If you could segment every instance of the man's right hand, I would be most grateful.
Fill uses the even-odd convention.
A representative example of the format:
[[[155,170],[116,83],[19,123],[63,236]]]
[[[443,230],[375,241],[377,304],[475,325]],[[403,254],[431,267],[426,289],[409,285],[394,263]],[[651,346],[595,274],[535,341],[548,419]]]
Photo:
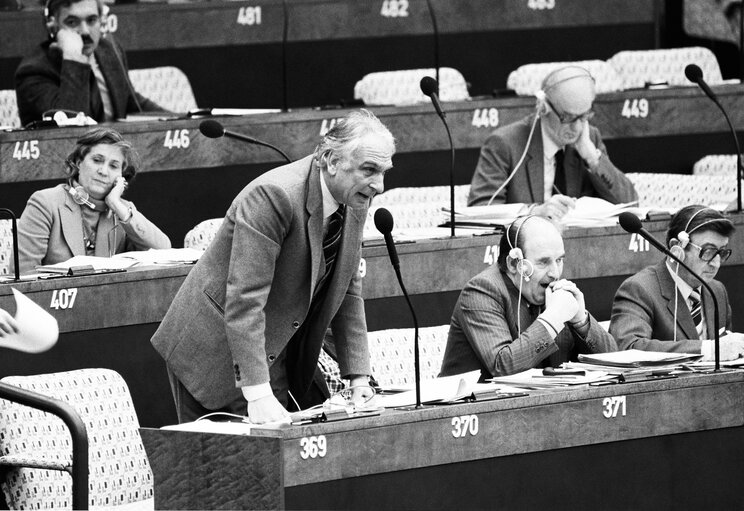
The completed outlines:
[[[290,422],[291,418],[289,413],[279,402],[274,395],[270,395],[258,399],[254,401],[249,401],[247,407],[247,415],[250,422],[254,424],[262,424],[272,422],[278,422],[283,421]]]
[[[744,356],[744,334],[738,333],[731,333],[720,338],[720,360],[724,361],[733,360]]]
[[[530,214],[541,216],[554,220],[559,220],[575,207],[576,200],[574,198],[564,195],[557,194],[552,196],[545,202],[534,207],[530,212]]]
[[[66,28],[61,28],[57,32],[55,38],[55,43],[62,53],[63,59],[70,60],[74,60],[83,63],[87,63],[88,60],[83,53],[83,48],[84,46],[82,38],[77,32]]]
[[[564,289],[553,290],[549,286],[546,291],[545,309],[540,316],[554,326],[559,333],[562,329],[564,324],[576,316],[580,306],[572,293]]]

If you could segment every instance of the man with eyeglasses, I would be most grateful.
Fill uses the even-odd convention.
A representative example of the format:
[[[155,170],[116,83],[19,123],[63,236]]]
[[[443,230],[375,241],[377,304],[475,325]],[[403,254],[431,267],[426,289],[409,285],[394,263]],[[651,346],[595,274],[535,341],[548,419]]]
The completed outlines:
[[[49,38],[22,61],[15,73],[15,84],[19,115],[24,126],[58,110],[66,110],[72,115],[81,112],[99,122],[113,121],[126,117],[128,113],[165,111],[162,107],[136,92],[129,81],[127,64],[123,49],[111,38],[103,37],[104,7],[102,0],[48,0],[44,6],[44,22],[47,28]]]
[[[574,206],[575,198],[583,196],[599,197],[614,203],[637,201],[637,194],[631,182],[610,161],[598,130],[589,124],[593,115],[592,108],[595,97],[594,79],[588,71],[580,66],[570,65],[554,70],[544,78],[541,89],[537,94],[536,112],[518,122],[499,128],[491,134],[481,149],[480,157],[471,184],[468,205],[481,205],[507,203],[528,203],[530,213],[560,219]]]
[[[714,309],[713,300],[698,279],[671,258],[666,258],[654,266],[648,267],[626,280],[619,288],[614,299],[610,329],[620,349],[692,353],[702,353],[705,360],[714,360]],[[704,206],[695,205],[682,208],[672,217],[667,233],[667,244],[672,252],[708,283],[713,290],[719,305],[719,313],[721,360],[732,360],[744,355],[744,335],[730,332],[732,317],[727,293],[723,284],[715,279],[722,263],[730,257],[729,240],[734,231],[734,224],[718,211]]]

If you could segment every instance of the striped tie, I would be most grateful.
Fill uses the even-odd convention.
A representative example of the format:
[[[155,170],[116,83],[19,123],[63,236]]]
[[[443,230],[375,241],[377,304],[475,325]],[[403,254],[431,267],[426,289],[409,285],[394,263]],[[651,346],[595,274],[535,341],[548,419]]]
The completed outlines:
[[[325,270],[327,275],[331,271],[337,255],[338,247],[341,237],[344,213],[344,207],[342,204],[331,216],[328,225],[327,231],[323,241],[323,250],[325,261]]]
[[[702,309],[701,298],[700,294],[697,290],[693,290],[690,294],[689,300],[690,302],[691,315],[697,331],[699,337],[701,337],[703,329],[702,314]]]

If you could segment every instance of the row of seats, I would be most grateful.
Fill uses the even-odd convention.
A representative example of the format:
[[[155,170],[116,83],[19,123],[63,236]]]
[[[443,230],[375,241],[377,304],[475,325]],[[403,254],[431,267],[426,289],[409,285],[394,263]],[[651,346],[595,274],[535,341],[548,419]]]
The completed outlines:
[[[524,64],[509,74],[506,86],[520,95],[534,95],[540,88],[543,78],[552,71],[565,65],[577,65],[586,68],[596,80],[596,90],[600,94],[645,87],[648,83],[661,83],[671,86],[695,86],[685,77],[684,68],[692,62],[700,67],[707,82],[712,85],[724,83],[718,62],[712,51],[702,47],[687,47],[670,49],[623,51],[616,54],[606,61],[594,60],[536,63]],[[420,90],[419,83],[423,76],[435,76],[435,68],[369,73],[355,85],[354,97],[369,105],[405,105],[430,101]],[[439,68],[439,96],[442,101],[461,101],[469,99],[466,80],[455,68]]]
[[[185,113],[197,107],[197,103],[188,78],[180,69],[172,66],[162,66],[153,68],[130,70],[129,76],[133,86],[136,91],[160,105],[168,111],[178,113]],[[18,112],[15,90],[0,90],[0,126],[16,128],[20,128],[20,118]]]

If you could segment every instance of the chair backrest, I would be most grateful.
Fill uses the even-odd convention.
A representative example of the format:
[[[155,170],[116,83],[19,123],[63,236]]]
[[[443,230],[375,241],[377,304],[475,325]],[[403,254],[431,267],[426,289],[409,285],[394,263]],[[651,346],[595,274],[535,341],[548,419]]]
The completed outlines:
[[[170,111],[178,113],[184,113],[198,107],[188,78],[180,69],[170,66],[160,67],[130,70],[129,75],[135,90],[144,96]]]
[[[8,90],[0,90],[0,127],[11,127],[16,128],[21,127],[20,117],[18,112],[16,94],[15,90],[12,89]]]
[[[624,89],[637,88],[642,88],[649,82],[664,81],[673,86],[697,86],[686,78],[684,71],[687,64],[694,63],[700,67],[707,83],[713,85],[723,81],[718,61],[711,50],[701,47],[686,47],[682,48],[649,50],[622,51],[612,56],[607,62],[618,72],[622,79]]]
[[[368,336],[372,374],[382,387],[413,384],[415,380],[414,375],[414,328],[405,328],[403,329],[391,329],[369,332]],[[419,328],[420,368],[421,380],[434,379],[439,374],[449,331],[449,324],[431,327]]]
[[[583,67],[591,74],[595,81],[595,90],[598,94],[618,91],[622,89],[623,81],[613,67],[601,60],[586,60],[584,61],[562,62],[534,63],[522,65],[510,73],[507,79],[507,88],[513,90],[520,96],[534,95],[540,88],[545,77],[553,71],[559,68],[570,65]]]
[[[89,443],[89,507],[106,507],[129,505],[138,509],[153,508],[153,475],[139,433],[139,425],[127,385],[117,372],[106,369],[82,369],[73,371],[22,377],[18,376],[2,378],[3,382],[67,402],[77,410],[86,426]],[[71,462],[71,437],[67,428],[59,417],[5,400],[0,400],[0,463],[24,466],[48,467],[69,466]],[[50,508],[69,509],[71,505],[71,480],[69,474],[45,468],[21,468],[17,466],[10,469],[1,485],[6,501],[11,509],[35,509]],[[23,463],[8,463],[22,459]]]
[[[354,98],[363,100],[366,105],[405,105],[431,101],[420,89],[420,80],[425,76],[435,77],[437,71],[433,68],[377,72],[368,74],[356,83],[354,90]],[[439,71],[439,97],[441,101],[460,101],[469,99],[467,84],[461,73],[455,69],[443,66]]]
[[[184,238],[184,247],[205,250],[214,238],[221,225],[225,218],[213,218],[201,222],[187,232]]]
[[[639,196],[639,207],[655,207],[677,209],[692,204],[717,205],[728,204],[736,198],[736,178],[724,179],[720,176],[710,175],[688,175],[657,173],[627,173],[626,175],[633,184]]]
[[[0,275],[6,275],[10,274],[10,265],[12,260],[13,252],[12,221],[8,219],[0,219]]]
[[[737,159],[735,154],[719,154],[717,155],[708,155],[695,162],[693,166],[693,175],[708,175],[729,176],[735,180],[737,169]]]

